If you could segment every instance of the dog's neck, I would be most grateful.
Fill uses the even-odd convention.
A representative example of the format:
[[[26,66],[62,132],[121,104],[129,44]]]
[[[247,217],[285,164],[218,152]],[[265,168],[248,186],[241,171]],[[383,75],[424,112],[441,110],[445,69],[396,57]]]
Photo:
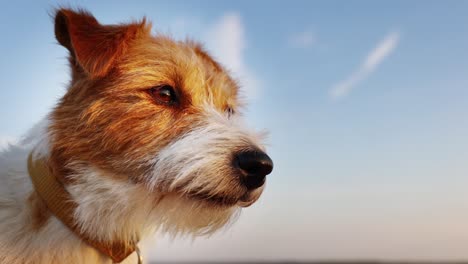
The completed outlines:
[[[28,158],[28,171],[34,186],[35,191],[42,199],[51,213],[85,242],[109,257],[116,262],[122,261],[135,251],[139,251],[136,245],[137,241],[133,240],[129,241],[121,241],[117,240],[109,241],[103,241],[98,237],[91,236],[81,231],[85,228],[79,226],[74,219],[75,212],[78,205],[71,197],[64,187],[52,173],[48,167],[46,159],[39,159],[33,160],[31,153]]]
[[[66,188],[69,193],[78,206],[75,211],[75,218],[86,233],[93,234],[103,240],[111,241],[115,240],[128,241],[135,241],[148,231],[150,223],[148,223],[154,205],[149,197],[140,194],[146,193],[143,187],[128,181],[117,180],[113,177],[105,172],[89,166],[74,169],[74,174],[67,176],[71,178],[73,183],[67,185]]]
[[[67,171],[68,175],[61,175],[57,178],[67,178],[67,182],[64,187],[76,204],[75,219],[84,232],[95,238],[104,241],[136,241],[144,235],[155,231],[156,226],[154,220],[149,217],[154,211],[156,203],[161,197],[148,197],[148,192],[142,184],[136,184],[131,181],[125,181],[124,178],[80,161],[76,161],[71,164],[61,164],[61,168],[56,171]],[[40,159],[50,163],[52,150],[50,149],[53,138],[47,131],[50,126],[50,118],[47,117],[30,130],[23,143],[27,152],[22,154],[21,166],[26,167],[27,163],[27,155],[31,153],[33,159]],[[53,164],[45,164],[49,167]]]
[[[26,161],[32,147],[36,150],[36,157],[47,156],[47,137],[42,133],[33,133],[32,141],[25,140],[20,144],[11,146],[8,150],[1,153],[2,157],[0,161],[0,223],[0,263],[20,264],[29,263],[41,264],[52,263],[68,263],[72,264],[85,263],[112,263],[111,259],[88,245],[84,242],[52,214],[34,189],[27,171]],[[115,190],[121,187],[125,188],[125,184],[112,183],[105,179],[95,184],[86,197],[82,194],[86,191],[80,189],[79,185],[85,185],[92,186],[91,177],[86,177],[86,172],[98,173],[96,169],[88,168],[76,173],[75,177],[81,177],[81,181],[67,187],[70,191],[74,200],[79,202],[79,218],[88,233],[92,233],[95,229],[94,236],[115,239],[130,238],[143,232],[142,221],[138,222],[138,214],[130,220],[132,214],[130,208],[135,205],[122,197],[112,196],[112,191],[104,186],[113,186]],[[94,218],[87,215],[86,210],[93,210],[89,208],[106,208],[111,202],[112,200],[114,210],[98,213],[91,211],[90,215],[94,213]],[[123,263],[137,263],[135,253]],[[128,214],[124,219],[120,219],[124,214]],[[99,200],[103,203],[99,206]],[[120,206],[121,212],[117,212]],[[103,191],[100,195],[99,189]],[[137,221],[132,223],[132,219]]]

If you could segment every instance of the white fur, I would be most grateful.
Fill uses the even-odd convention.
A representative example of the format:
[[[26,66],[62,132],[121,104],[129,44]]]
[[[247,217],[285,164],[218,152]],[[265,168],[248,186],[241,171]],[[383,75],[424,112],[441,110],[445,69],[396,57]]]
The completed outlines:
[[[255,143],[259,141],[260,136],[248,132],[243,126],[242,121],[237,115],[230,118],[225,114],[220,113],[209,105],[207,103],[204,110],[205,116],[200,124],[196,124],[192,130],[183,135],[159,152],[156,158],[150,162],[154,167],[154,171],[150,177],[149,184],[152,189],[165,187],[168,191],[176,189],[180,185],[190,180],[191,182],[183,191],[188,191],[200,188],[199,191],[204,191],[217,190],[221,181],[229,176],[224,177],[231,169],[232,162],[231,162],[234,152],[254,147],[261,148]],[[231,185],[231,188],[236,187]]]

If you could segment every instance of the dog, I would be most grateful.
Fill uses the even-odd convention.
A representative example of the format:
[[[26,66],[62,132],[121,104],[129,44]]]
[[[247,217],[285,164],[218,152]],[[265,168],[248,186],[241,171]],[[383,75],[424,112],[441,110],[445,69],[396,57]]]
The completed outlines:
[[[89,12],[81,9],[60,8],[54,12],[55,34],[58,43],[68,50],[71,79],[65,94],[45,119],[38,124],[18,143],[10,146],[0,154],[0,263],[16,264],[85,263],[138,263],[138,241],[157,231],[178,235],[208,235],[233,222],[242,208],[251,205],[260,197],[265,185],[266,177],[273,170],[273,162],[265,151],[263,135],[245,128],[240,112],[242,107],[237,84],[224,67],[212,58],[201,45],[193,41],[176,41],[167,36],[151,34],[151,24],[144,19],[123,24],[103,25]]]

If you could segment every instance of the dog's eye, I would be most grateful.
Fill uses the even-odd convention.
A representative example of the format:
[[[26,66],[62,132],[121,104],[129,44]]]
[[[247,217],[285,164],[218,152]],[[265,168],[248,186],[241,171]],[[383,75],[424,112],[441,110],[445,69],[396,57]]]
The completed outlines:
[[[175,92],[173,88],[169,85],[163,85],[161,86],[154,87],[149,90],[149,91],[151,95],[157,103],[169,105],[176,103],[177,100]]]

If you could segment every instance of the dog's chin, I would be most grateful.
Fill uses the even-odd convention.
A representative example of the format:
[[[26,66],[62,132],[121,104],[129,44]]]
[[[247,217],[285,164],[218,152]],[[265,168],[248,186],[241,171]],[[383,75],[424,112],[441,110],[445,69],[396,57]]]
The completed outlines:
[[[255,190],[246,192],[241,195],[234,195],[230,196],[226,195],[211,195],[200,193],[196,193],[186,195],[189,199],[196,200],[200,202],[211,206],[220,207],[248,207],[255,203],[259,198],[263,190],[263,186]]]
[[[241,197],[238,202],[237,205],[241,207],[248,207],[255,203],[260,197],[263,191],[264,186],[260,187],[260,188],[250,192],[248,192]]]

